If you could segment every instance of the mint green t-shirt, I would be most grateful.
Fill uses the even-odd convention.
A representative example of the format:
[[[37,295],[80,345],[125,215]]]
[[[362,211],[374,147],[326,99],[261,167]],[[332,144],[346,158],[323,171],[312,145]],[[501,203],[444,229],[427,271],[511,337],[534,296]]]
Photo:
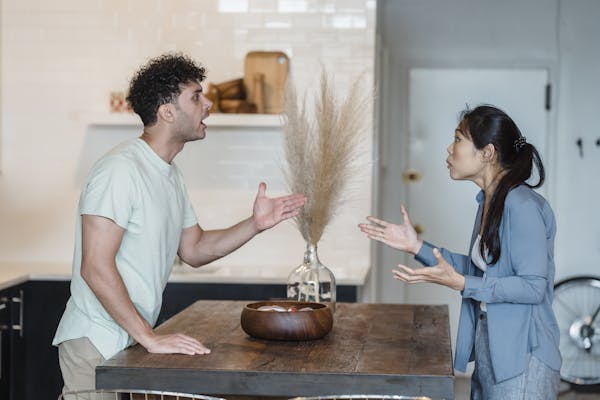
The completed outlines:
[[[136,309],[153,327],[156,322],[162,303],[162,293],[169,277],[177,253],[182,229],[195,225],[197,220],[189,200],[182,176],[176,165],[166,163],[141,138],[121,144],[100,159],[94,166],[82,190],[78,211],[70,297],[53,341],[54,345],[72,339],[87,337],[104,357],[108,359],[131,344],[132,340],[124,329],[119,326],[106,311],[80,275],[82,252],[81,228],[83,215],[94,215],[109,218],[125,230],[121,245],[116,256],[116,265]]]

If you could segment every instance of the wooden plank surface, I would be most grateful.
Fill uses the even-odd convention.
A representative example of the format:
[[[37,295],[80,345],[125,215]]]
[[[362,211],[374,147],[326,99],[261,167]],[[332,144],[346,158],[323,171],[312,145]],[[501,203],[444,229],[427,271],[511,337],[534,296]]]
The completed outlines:
[[[211,355],[198,356],[149,354],[140,346],[135,346],[120,353],[97,368],[97,387],[107,389],[147,389],[224,395],[283,396],[311,396],[333,394],[373,394],[424,395],[434,398],[453,398],[453,375],[447,306],[338,303],[333,329],[325,338],[306,342],[282,342],[254,339],[244,333],[240,325],[240,314],[246,302],[224,301],[198,301],[160,326],[157,331],[162,333],[181,332],[196,338],[212,349]]]

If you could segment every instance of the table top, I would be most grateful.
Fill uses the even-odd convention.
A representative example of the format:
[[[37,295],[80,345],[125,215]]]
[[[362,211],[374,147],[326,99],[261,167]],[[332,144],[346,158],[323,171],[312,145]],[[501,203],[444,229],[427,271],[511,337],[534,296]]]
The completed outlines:
[[[323,339],[300,342],[269,341],[251,338],[242,331],[240,324],[241,312],[247,301],[198,301],[157,328],[160,333],[180,332],[195,337],[212,350],[211,354],[194,356],[151,354],[138,345],[123,351],[97,368],[97,387],[104,389],[138,389],[161,390],[219,395],[285,396],[312,396],[332,394],[372,394],[423,395],[435,398],[453,398],[453,375],[447,306],[380,304],[338,303],[332,331]]]

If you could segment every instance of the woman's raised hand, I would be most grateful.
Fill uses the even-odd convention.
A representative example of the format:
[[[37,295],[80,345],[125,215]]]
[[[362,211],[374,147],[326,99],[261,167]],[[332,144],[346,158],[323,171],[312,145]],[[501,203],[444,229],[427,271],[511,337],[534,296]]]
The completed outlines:
[[[393,224],[376,218],[371,216],[367,217],[368,223],[359,224],[359,229],[371,239],[381,242],[393,248],[413,254],[417,254],[421,247],[422,241],[418,239],[417,234],[411,222],[405,207],[401,204],[401,212],[403,219],[403,223],[399,225]]]
[[[401,264],[398,265],[399,269],[392,271],[394,279],[400,280],[407,283],[416,283],[425,282],[434,283],[446,286],[452,289],[460,291],[464,290],[465,284],[465,278],[460,274],[444,259],[439,250],[436,248],[432,251],[438,263],[434,266],[417,268],[413,269]]]

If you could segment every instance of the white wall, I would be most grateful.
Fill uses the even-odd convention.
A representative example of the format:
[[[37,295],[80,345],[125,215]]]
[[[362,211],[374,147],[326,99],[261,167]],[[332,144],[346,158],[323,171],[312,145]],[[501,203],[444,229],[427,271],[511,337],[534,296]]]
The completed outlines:
[[[600,276],[600,213],[598,209],[600,194],[600,183],[598,179],[600,168],[600,147],[596,143],[600,138],[600,25],[600,2],[593,0],[577,0],[573,1],[561,0],[559,34],[560,79],[557,98],[558,116],[556,137],[557,153],[555,165],[557,182],[556,187],[555,206],[558,228],[558,238],[556,248],[557,278],[561,279],[569,276],[580,275],[591,275]],[[582,138],[584,157],[580,157],[576,142],[578,138]]]
[[[108,111],[109,91],[126,89],[128,80],[136,68],[148,59],[165,51],[184,51],[208,66],[208,81],[216,83],[243,76],[243,57],[250,50],[283,50],[291,57],[291,74],[300,91],[316,85],[321,63],[334,72],[340,95],[344,94],[345,85],[360,73],[366,72],[367,88],[373,80],[375,0],[309,1],[267,0],[148,1],[142,0],[107,1],[77,0],[3,0],[1,14],[2,99],[0,177],[0,261],[70,263],[72,253],[75,212],[82,180],[92,162],[105,150],[124,138],[137,136],[140,132],[119,128],[101,129],[87,125],[89,114]],[[207,227],[228,225],[249,214],[258,181],[267,178],[274,193],[281,193],[284,189],[279,171],[274,171],[280,159],[280,138],[276,131],[251,130],[244,137],[209,127],[207,141],[193,144],[184,151],[185,172],[195,208]],[[304,247],[293,227],[287,226],[278,231],[293,250],[279,255],[264,235],[253,245],[239,253],[231,264],[286,262],[292,267],[300,263]],[[353,259],[343,258],[344,262],[369,263],[369,245],[352,229],[359,220],[342,220],[345,226],[333,226],[323,239],[321,259],[327,264],[327,247],[338,247],[334,264],[342,264],[343,239],[350,240]],[[363,183],[366,192],[348,206],[348,214],[365,215],[370,211],[370,181]]]
[[[388,219],[399,220],[398,205],[407,199],[396,182],[402,170],[408,167],[406,154],[408,81],[408,72],[411,67],[485,67],[521,68],[534,67],[547,68],[552,86],[553,107],[549,114],[549,152],[546,160],[548,197],[557,217],[556,262],[558,279],[575,275],[600,275],[595,261],[600,257],[600,220],[596,205],[600,190],[596,177],[600,164],[600,147],[594,144],[600,137],[600,78],[598,74],[600,70],[600,25],[600,3],[592,0],[559,1],[537,0],[499,2],[468,0],[405,0],[401,1],[383,1],[378,4],[378,35],[381,39],[379,46],[390,62],[378,72],[383,81],[383,102],[387,102],[381,117],[380,183],[382,190],[378,206],[380,215]],[[403,286],[387,278],[387,269],[402,260],[397,253],[379,247],[377,252],[379,271],[377,282],[379,301],[405,301]],[[584,140],[584,158],[580,158],[575,142],[579,136]]]

